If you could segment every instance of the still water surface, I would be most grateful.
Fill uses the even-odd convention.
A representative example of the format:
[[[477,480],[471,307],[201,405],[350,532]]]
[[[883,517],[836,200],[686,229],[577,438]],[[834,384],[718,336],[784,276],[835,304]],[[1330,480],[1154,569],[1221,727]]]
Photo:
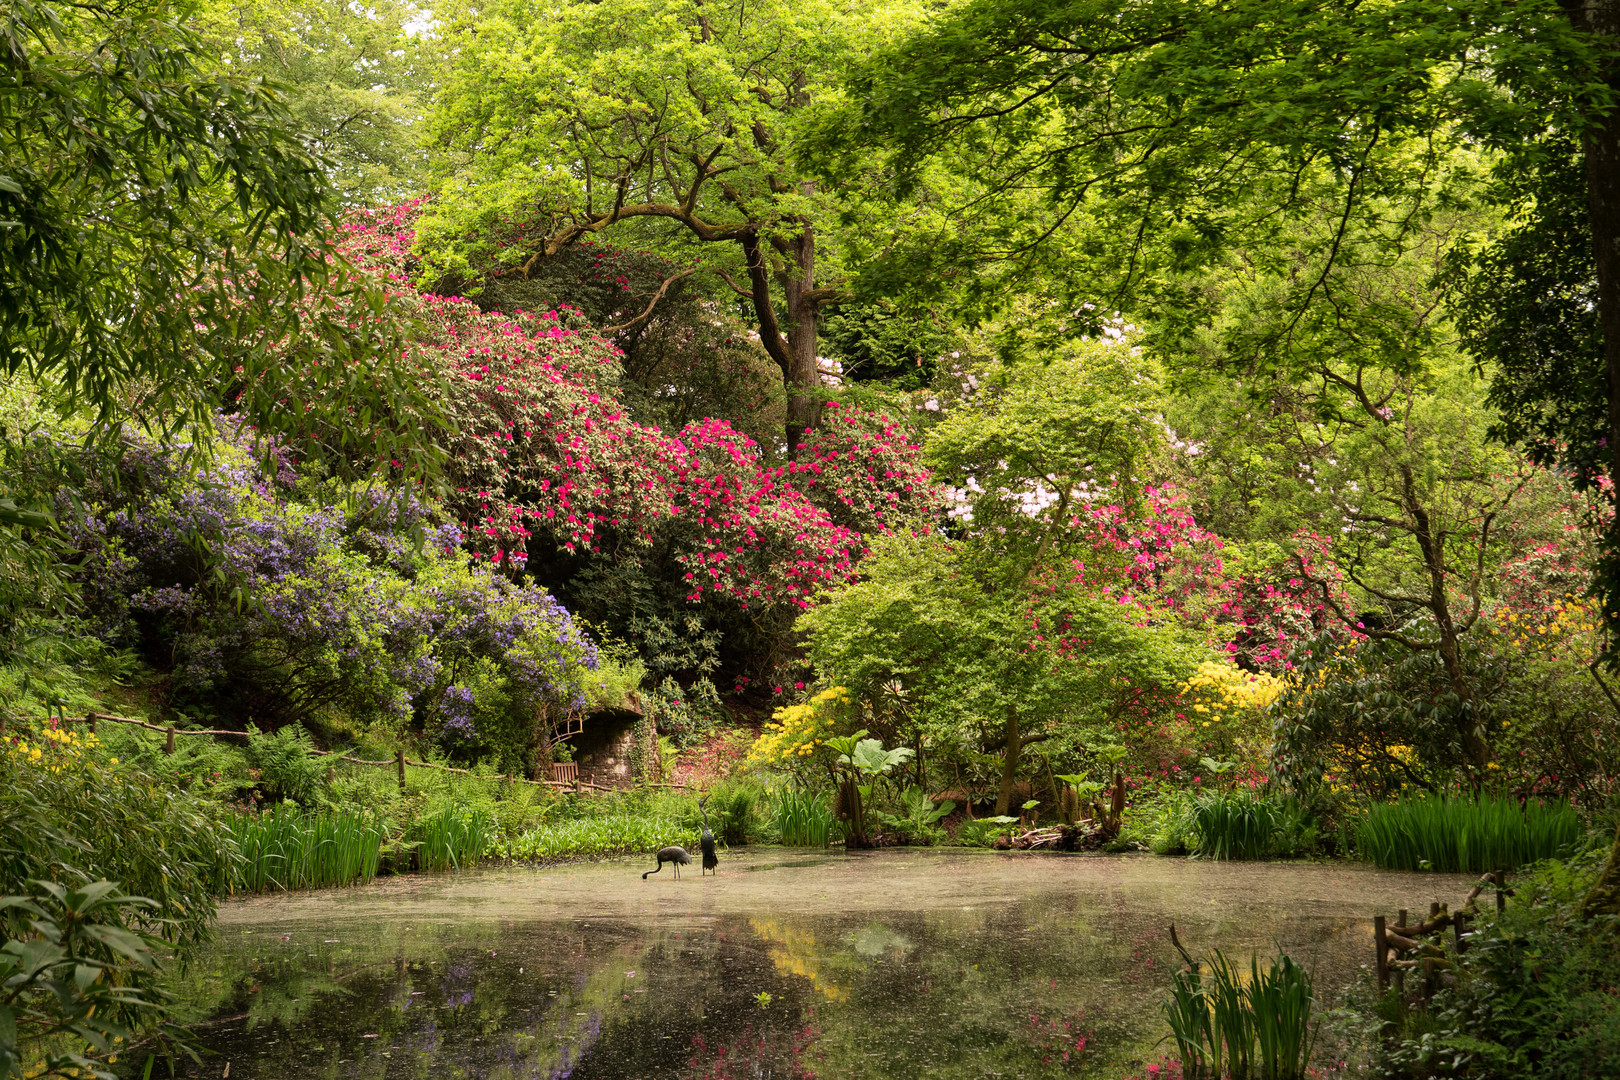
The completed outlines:
[[[1469,880],[1329,865],[1206,863],[1138,856],[997,854],[956,850],[829,854],[762,849],[728,853],[717,877],[641,877],[642,863],[616,862],[389,879],[370,887],[241,900],[222,907],[217,943],[177,989],[182,1013],[211,1053],[179,1075],[243,1080],[443,1078],[691,1078],[1123,1077],[1165,1053],[1159,1008],[1175,957],[1165,928],[1173,921],[1192,950],[1284,950],[1313,969],[1326,994],[1349,984],[1372,955],[1371,915],[1461,899]]]

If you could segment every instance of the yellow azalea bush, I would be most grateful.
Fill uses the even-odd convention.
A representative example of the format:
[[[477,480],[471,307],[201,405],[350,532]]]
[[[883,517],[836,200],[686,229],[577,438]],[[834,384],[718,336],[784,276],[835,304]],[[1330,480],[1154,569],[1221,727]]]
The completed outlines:
[[[844,687],[832,687],[818,693],[805,702],[777,709],[773,714],[773,721],[766,724],[762,733],[749,749],[748,760],[749,765],[768,766],[787,765],[811,755],[834,730],[840,713],[855,703],[852,694]]]
[[[1233,759],[1257,764],[1269,744],[1269,726],[1265,713],[1286,687],[1284,680],[1268,673],[1249,673],[1228,662],[1207,661],[1199,664],[1194,674],[1180,688],[1184,704],[1183,715],[1190,729],[1191,737],[1203,753],[1218,759]]]
[[[1601,612],[1594,602],[1567,593],[1541,610],[1518,610],[1504,605],[1495,612],[1489,626],[1492,633],[1503,635],[1513,647],[1523,650],[1589,649],[1602,630]]]

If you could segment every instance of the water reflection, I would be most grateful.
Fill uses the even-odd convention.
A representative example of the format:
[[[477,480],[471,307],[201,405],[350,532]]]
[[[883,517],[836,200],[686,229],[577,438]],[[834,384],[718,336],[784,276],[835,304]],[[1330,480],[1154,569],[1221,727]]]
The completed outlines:
[[[1381,901],[1415,907],[1420,889],[1446,896],[1451,882],[1326,868],[1249,867],[1245,878],[1225,868],[1156,860],[995,860],[912,854],[869,860],[784,860],[778,852],[750,874],[643,890],[625,865],[465,875],[231,906],[224,915],[219,943],[180,988],[183,1009],[213,1054],[181,1075],[257,1080],[303,1077],[702,1078],[1121,1076],[1157,1053],[1159,1005],[1172,956],[1164,928],[1173,918],[1196,944],[1242,950],[1279,941],[1329,984],[1343,984],[1371,953],[1366,919]]]

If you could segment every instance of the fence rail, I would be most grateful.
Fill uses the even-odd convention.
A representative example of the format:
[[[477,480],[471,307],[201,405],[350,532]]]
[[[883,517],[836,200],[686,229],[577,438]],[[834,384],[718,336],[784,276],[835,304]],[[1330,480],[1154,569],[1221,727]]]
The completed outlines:
[[[196,736],[248,738],[248,732],[225,729],[180,729],[173,725],[160,726],[145,720],[92,711],[81,717],[61,716],[50,718],[60,724],[86,724],[94,734],[100,721],[105,721],[138,727],[165,735],[164,754],[174,754],[176,736]],[[403,748],[393,758],[377,760],[364,759],[331,751],[310,749],[312,755],[335,758],[346,763],[374,767],[393,767],[397,769],[399,786],[405,788],[407,767],[430,769],[471,776],[473,771],[447,765],[408,759]],[[568,763],[568,769],[555,768],[553,779],[537,780],[509,774],[496,774],[495,779],[561,789],[607,791],[620,790],[608,785],[601,785],[578,779],[576,763]],[[4,735],[8,719],[22,719],[0,714],[0,735]],[[685,789],[685,784],[656,783],[649,786]]]
[[[1475,903],[1486,887],[1494,886],[1497,912],[1504,910],[1506,897],[1512,895],[1506,884],[1507,871],[1499,870],[1483,876],[1466,898],[1461,908],[1454,913],[1438,902],[1432,902],[1427,920],[1408,925],[1408,909],[1400,909],[1393,925],[1382,915],[1374,917],[1376,969],[1380,992],[1387,990],[1393,980],[1398,993],[1404,1001],[1407,972],[1422,973],[1422,997],[1427,1000],[1438,986],[1455,986],[1457,959],[1468,947],[1466,928],[1476,915]],[[1453,932],[1449,950],[1444,935],[1447,928]]]

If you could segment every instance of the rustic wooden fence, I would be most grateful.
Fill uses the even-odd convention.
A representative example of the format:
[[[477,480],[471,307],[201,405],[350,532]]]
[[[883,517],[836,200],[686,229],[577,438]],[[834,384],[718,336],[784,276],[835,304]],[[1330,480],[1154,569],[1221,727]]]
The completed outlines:
[[[1374,917],[1374,929],[1377,977],[1380,991],[1388,990],[1392,982],[1404,1001],[1406,991],[1406,977],[1409,972],[1421,975],[1420,993],[1426,1001],[1438,986],[1456,986],[1457,957],[1467,950],[1467,926],[1474,919],[1476,902],[1486,887],[1494,887],[1497,911],[1502,912],[1507,896],[1513,895],[1506,885],[1507,870],[1486,874],[1474,888],[1456,912],[1449,912],[1444,904],[1431,903],[1428,919],[1410,925],[1408,909],[1400,909],[1393,925],[1382,915]],[[1446,939],[1446,930],[1452,931],[1449,946]]]
[[[164,754],[174,754],[177,737],[192,736],[225,737],[247,740],[247,732],[222,729],[180,729],[173,725],[161,726],[144,720],[97,712],[90,712],[81,717],[59,716],[50,718],[57,724],[83,724],[94,734],[99,723],[108,722],[134,726],[165,735]],[[361,766],[396,768],[400,790],[406,788],[406,767],[436,770],[471,776],[471,771],[446,765],[409,759],[402,748],[391,759],[371,760],[335,752],[310,749],[311,754]],[[579,780],[576,763],[554,763],[552,777],[543,781],[507,774],[498,774],[493,778],[510,782],[577,791],[584,789],[603,791],[619,790],[612,787]],[[5,734],[8,717],[0,713],[0,735]],[[685,789],[685,784],[659,783],[654,786]]]

